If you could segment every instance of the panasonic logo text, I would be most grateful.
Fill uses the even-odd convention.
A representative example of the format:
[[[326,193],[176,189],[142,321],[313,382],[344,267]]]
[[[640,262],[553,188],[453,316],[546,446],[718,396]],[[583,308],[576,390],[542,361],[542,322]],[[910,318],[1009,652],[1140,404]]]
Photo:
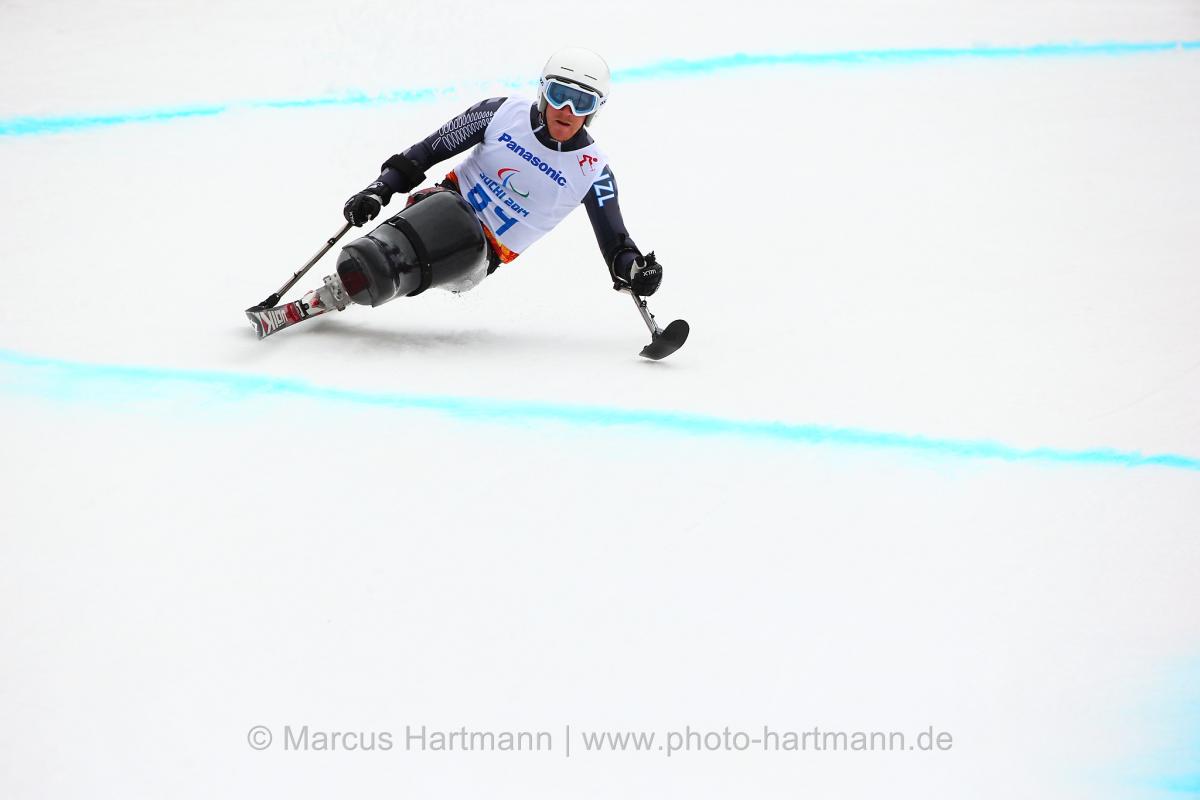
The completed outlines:
[[[499,143],[504,144],[510,150],[558,184],[565,187],[567,183],[566,178],[557,170],[522,146],[516,143],[508,133],[504,133],[500,136]]]

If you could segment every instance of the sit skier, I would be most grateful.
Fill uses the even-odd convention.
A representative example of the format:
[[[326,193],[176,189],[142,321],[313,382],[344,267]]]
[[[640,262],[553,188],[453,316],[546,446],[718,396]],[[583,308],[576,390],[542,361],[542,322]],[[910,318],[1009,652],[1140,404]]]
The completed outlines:
[[[606,158],[587,130],[610,96],[610,70],[598,53],[570,46],[555,53],[543,68],[536,102],[520,97],[494,98],[477,103],[410,148],[387,159],[377,180],[347,200],[343,212],[349,224],[359,227],[375,218],[396,193],[410,193],[426,179],[426,171],[441,161],[472,150],[438,185],[411,193],[404,210],[342,249],[335,274],[325,278],[322,286],[281,307],[247,311],[261,338],[293,323],[354,303],[377,306],[401,295],[414,296],[432,287],[464,292],[519,255],[558,224],[581,202],[586,210],[615,287],[645,297],[658,290],[663,272],[652,253],[644,256],[631,239],[621,217],[616,180]]]

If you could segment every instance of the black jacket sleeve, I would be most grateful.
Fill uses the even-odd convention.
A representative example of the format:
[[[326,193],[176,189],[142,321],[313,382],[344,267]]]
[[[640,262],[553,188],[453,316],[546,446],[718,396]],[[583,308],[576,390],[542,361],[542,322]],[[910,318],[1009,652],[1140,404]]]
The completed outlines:
[[[614,282],[628,282],[631,264],[642,255],[629,235],[623,220],[619,206],[617,183],[611,169],[607,166],[593,185],[583,201],[600,249]]]
[[[507,98],[499,97],[480,101],[446,123],[431,134],[399,154],[393,155],[382,166],[382,173],[376,182],[385,186],[393,192],[409,192],[425,180],[425,172],[437,163],[464,152],[482,142],[486,128],[498,109]]]

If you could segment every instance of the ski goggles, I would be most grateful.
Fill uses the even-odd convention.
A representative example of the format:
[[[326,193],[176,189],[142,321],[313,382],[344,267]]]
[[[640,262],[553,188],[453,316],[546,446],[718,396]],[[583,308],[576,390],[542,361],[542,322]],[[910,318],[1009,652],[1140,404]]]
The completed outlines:
[[[569,106],[576,116],[587,116],[597,111],[602,101],[600,95],[595,92],[552,78],[545,80],[543,91],[547,102],[557,110]]]

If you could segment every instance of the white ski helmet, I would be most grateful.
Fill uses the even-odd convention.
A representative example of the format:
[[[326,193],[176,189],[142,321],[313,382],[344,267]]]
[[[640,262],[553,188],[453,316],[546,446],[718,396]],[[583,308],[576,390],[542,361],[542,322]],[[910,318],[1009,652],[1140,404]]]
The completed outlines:
[[[585,113],[584,127],[590,125],[607,100],[610,90],[610,69],[602,57],[593,51],[580,47],[566,47],[554,53],[544,66],[539,83],[538,100],[538,110],[544,114],[548,104],[547,91],[552,81],[573,85],[598,96],[594,109]],[[555,108],[570,104],[573,112],[580,115],[580,109],[572,102],[572,98],[562,97],[563,102],[554,102]]]

